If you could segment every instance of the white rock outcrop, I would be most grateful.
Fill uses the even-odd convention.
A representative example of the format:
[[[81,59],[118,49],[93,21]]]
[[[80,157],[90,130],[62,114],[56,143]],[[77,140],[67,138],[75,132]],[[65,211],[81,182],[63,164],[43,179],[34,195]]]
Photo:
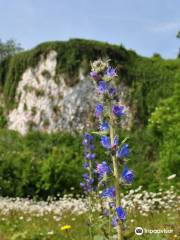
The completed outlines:
[[[63,130],[70,131],[77,131],[89,128],[94,124],[94,107],[97,100],[95,91],[95,87],[92,80],[84,76],[81,69],[79,71],[79,81],[73,86],[68,86],[65,81],[64,76],[56,74],[57,54],[55,51],[50,51],[46,57],[41,56],[41,59],[35,68],[28,68],[23,74],[16,91],[16,97],[17,107],[8,113],[8,125],[9,129],[18,131],[22,134],[26,134],[31,129],[43,131],[50,133]],[[128,114],[130,119],[132,118],[131,114]]]
[[[94,87],[91,80],[86,78],[80,73],[79,77],[80,81],[73,87],[68,87],[62,75],[56,76],[57,53],[55,51],[51,51],[45,58],[43,56],[36,68],[28,68],[23,74],[16,91],[16,97],[17,107],[11,111],[8,116],[8,125],[9,129],[16,130],[25,135],[30,128],[31,128],[48,132],[53,132],[59,130],[82,130],[84,122],[82,120],[86,118],[86,115],[90,110],[93,103],[92,99],[94,99]],[[84,125],[88,125],[87,121]]]

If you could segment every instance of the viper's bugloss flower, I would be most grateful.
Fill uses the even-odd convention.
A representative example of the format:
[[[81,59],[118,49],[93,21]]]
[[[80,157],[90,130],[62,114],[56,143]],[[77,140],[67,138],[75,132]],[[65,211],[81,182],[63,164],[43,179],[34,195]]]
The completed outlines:
[[[115,216],[112,217],[112,222],[111,223],[113,227],[117,227],[118,223],[118,218]]]
[[[110,96],[113,97],[115,94],[116,96],[117,91],[116,88],[113,87],[109,87],[108,91]]]
[[[115,116],[120,117],[125,115],[125,110],[124,106],[115,105],[112,107],[112,111]]]
[[[102,131],[106,131],[109,130],[109,126],[108,122],[104,121],[106,122],[102,122],[100,126],[100,130]]]
[[[93,191],[93,186],[92,185],[94,181],[95,180],[90,179],[90,182],[89,180],[85,182],[81,182],[80,185],[82,188],[85,194],[89,193]]]
[[[129,184],[133,182],[134,176],[134,175],[133,171],[129,170],[127,166],[125,166],[123,170],[122,175],[123,180]]]
[[[102,193],[101,192],[101,197],[104,198],[114,198],[115,196],[115,188],[114,187],[111,187],[104,189]]]
[[[83,177],[85,180],[89,180],[89,176],[86,172],[84,175],[83,173]]]
[[[84,164],[83,162],[83,166],[85,169],[89,167],[89,163],[85,162]]]
[[[121,148],[119,149],[118,150],[116,154],[117,157],[119,158],[128,157],[129,153],[129,148],[128,144],[123,144]]]
[[[109,166],[106,161],[104,161],[100,164],[97,164],[97,165],[96,169],[99,176],[99,179],[102,179],[104,175],[110,172],[111,170]]]
[[[83,187],[85,186],[85,183],[84,182],[80,182],[80,186]]]
[[[105,74],[106,75],[111,78],[115,77],[116,76],[117,76],[116,70],[112,67],[109,66],[106,71]]]
[[[100,80],[100,76],[98,75],[96,71],[92,71],[91,70],[90,75],[94,80]]]
[[[111,148],[111,145],[110,138],[106,136],[101,136],[101,143],[104,148],[109,149]]]
[[[102,114],[103,110],[103,105],[101,104],[97,104],[95,110],[95,114],[98,119]]]
[[[84,190],[88,191],[86,190],[92,187],[90,186],[94,183],[94,179],[89,177],[88,173],[84,173],[83,176],[83,177],[85,181],[86,182],[82,182],[81,181],[80,186],[84,188]]]
[[[114,138],[114,140],[112,148],[116,148],[117,147],[119,142],[117,134]]]
[[[94,148],[93,141],[93,137],[92,135],[88,133],[84,133],[83,138],[84,151],[84,155],[86,159],[85,163],[83,165],[84,168],[86,169],[90,167],[89,162],[95,159],[95,153],[93,153]],[[94,185],[93,187],[94,180],[93,176],[94,177],[93,173],[94,169],[93,168],[93,163],[91,169],[89,169],[92,173],[92,177],[90,177],[88,173],[85,173],[83,174],[84,182],[81,182],[80,185],[83,189],[84,193],[87,194],[93,191]]]
[[[88,184],[92,185],[94,183],[94,179],[92,178],[91,177],[88,181]]]
[[[92,152],[95,148],[96,147],[92,144],[91,145],[90,143],[89,148]]]
[[[108,87],[107,82],[103,81],[99,81],[98,86],[98,92],[101,94],[105,93],[108,89]]]
[[[83,140],[83,145],[86,145],[91,144],[93,140],[93,136],[88,133],[84,133]]]
[[[85,153],[85,158],[89,160],[93,160],[95,157],[95,153]]]
[[[110,148],[115,149],[118,145],[118,139],[117,134],[114,138],[113,144],[111,147],[111,141],[109,137],[105,136],[101,136],[101,143],[103,147],[107,149],[112,149]]]
[[[125,220],[126,219],[126,215],[122,207],[118,207],[117,209],[116,207],[116,212],[119,219],[121,220]]]

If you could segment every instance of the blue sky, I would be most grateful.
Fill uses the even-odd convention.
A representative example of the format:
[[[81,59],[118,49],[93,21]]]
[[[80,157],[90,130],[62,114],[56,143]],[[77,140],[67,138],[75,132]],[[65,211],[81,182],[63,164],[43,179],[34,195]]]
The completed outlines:
[[[12,38],[20,42],[25,49],[31,48],[42,42],[53,40],[67,40],[70,38],[80,38],[100,40],[116,44],[122,44],[129,49],[133,49],[138,53],[145,56],[150,56],[154,53],[159,53],[166,58],[172,58],[176,57],[180,46],[180,40],[176,39],[176,34],[180,27],[180,0],[0,0],[0,39],[5,40]]]

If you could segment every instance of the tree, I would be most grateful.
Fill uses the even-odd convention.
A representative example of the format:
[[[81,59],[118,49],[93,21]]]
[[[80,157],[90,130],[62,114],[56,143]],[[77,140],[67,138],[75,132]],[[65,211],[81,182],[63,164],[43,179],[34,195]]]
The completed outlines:
[[[12,39],[10,39],[5,42],[3,42],[0,38],[0,62],[4,59],[9,56],[11,56],[17,53],[18,52],[23,50],[23,49],[20,44],[15,41]]]
[[[180,38],[180,31],[179,31],[176,36],[178,38]]]
[[[180,31],[179,31],[176,36],[179,40],[180,38]],[[178,58],[180,58],[180,50],[179,48]]]

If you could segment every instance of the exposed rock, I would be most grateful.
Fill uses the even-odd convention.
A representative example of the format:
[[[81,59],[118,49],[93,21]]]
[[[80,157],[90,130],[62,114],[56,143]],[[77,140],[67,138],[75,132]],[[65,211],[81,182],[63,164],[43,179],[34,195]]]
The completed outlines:
[[[61,75],[56,76],[57,54],[55,51],[50,51],[46,58],[42,56],[40,61],[35,68],[28,68],[24,73],[21,80],[19,82],[16,92],[17,107],[11,111],[8,116],[8,125],[9,129],[16,130],[23,134],[27,133],[30,128],[50,133],[61,130],[72,131],[77,131],[89,128],[93,125],[95,120],[94,115],[94,108],[97,97],[95,91],[95,87],[92,80],[83,75],[83,70],[79,68],[79,81],[73,86],[66,85],[65,76]],[[128,121],[125,125],[130,126],[132,115],[128,110]]]

